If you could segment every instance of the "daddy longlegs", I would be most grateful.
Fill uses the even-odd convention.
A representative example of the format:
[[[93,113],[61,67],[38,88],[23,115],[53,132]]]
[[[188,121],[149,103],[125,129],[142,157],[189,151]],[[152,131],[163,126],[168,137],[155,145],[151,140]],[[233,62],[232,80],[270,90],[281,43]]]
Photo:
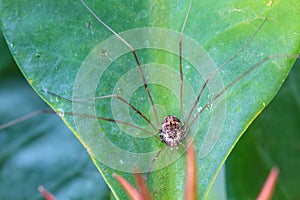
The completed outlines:
[[[52,95],[62,99],[76,103],[83,103],[89,101],[109,98],[113,98],[124,103],[150,125],[155,133],[139,128],[138,126],[114,119],[103,117],[88,116],[80,113],[64,112],[65,115],[70,115],[89,118],[96,118],[103,121],[107,121],[113,123],[119,123],[134,128],[139,129],[149,134],[155,138],[159,139],[168,146],[172,148],[177,148],[182,145],[185,148],[183,141],[189,133],[190,128],[204,111],[206,110],[231,87],[236,84],[236,83],[265,62],[277,56],[268,56],[250,67],[249,69],[241,74],[218,93],[211,97],[209,101],[197,112],[196,116],[192,116],[196,109],[205,89],[213,76],[221,71],[223,67],[224,67],[241,53],[251,42],[256,35],[261,29],[266,21],[265,19],[253,34],[237,52],[225,62],[213,71],[207,76],[203,85],[199,90],[193,105],[186,119],[184,118],[183,107],[184,101],[183,103],[184,78],[182,49],[183,42],[182,38],[192,5],[192,1],[191,1],[180,32],[180,38],[178,42],[179,60],[179,75],[178,80],[180,83],[180,118],[172,115],[170,116],[166,116],[163,120],[163,124],[162,128],[158,128],[160,121],[154,100],[152,96],[153,91],[149,90],[148,83],[146,80],[145,75],[138,56],[135,50],[130,43],[118,34],[109,26],[105,23],[81,0],[83,4],[96,19],[124,44],[129,48],[139,69],[140,75],[142,77],[144,89],[152,106],[155,118],[154,123],[134,105],[117,94],[109,94],[104,96],[100,96],[93,99],[79,99],[67,98],[54,93],[45,89],[42,91],[47,95]],[[1,129],[16,123],[25,119],[27,119],[40,113],[52,113],[52,111],[38,111],[17,120],[2,126],[0,128]],[[160,153],[165,149],[164,145],[157,153],[149,166],[146,178],[148,177],[151,170],[156,159],[159,158]],[[56,111],[57,114],[63,114],[59,111]]]

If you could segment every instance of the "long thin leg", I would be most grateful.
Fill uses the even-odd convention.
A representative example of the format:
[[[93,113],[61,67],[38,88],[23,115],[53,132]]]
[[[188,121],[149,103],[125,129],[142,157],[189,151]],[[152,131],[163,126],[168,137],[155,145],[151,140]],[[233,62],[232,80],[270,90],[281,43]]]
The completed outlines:
[[[48,110],[38,110],[36,111],[35,111],[20,117],[14,120],[8,122],[0,126],[0,130],[1,130],[16,124],[31,118],[43,113],[48,113]],[[53,112],[55,113],[54,110]]]
[[[140,130],[160,140],[160,138],[155,134],[149,131],[139,127],[126,122],[121,121],[113,119],[95,116],[93,116],[85,114],[74,113],[68,112],[64,112],[48,110],[38,110],[20,117],[14,120],[8,122],[0,126],[0,130],[2,130],[6,128],[21,122],[36,116],[40,114],[46,113],[47,114],[53,114],[64,115],[77,116],[95,119],[111,122],[123,124]]]
[[[147,180],[149,176],[155,161],[156,161],[161,152],[166,148],[166,145],[162,147],[157,153],[153,159],[147,171],[147,173],[145,179],[146,180]]]
[[[93,98],[85,99],[75,99],[67,98],[51,92],[49,91],[41,90],[45,93],[47,93],[53,95],[53,96],[61,98],[68,101],[75,102],[86,102],[101,99],[110,98],[114,98],[118,99],[126,104],[131,108],[138,114],[153,128],[155,132],[159,132],[159,128],[158,130],[145,115],[135,107],[127,101],[121,97],[117,95],[113,94],[111,95],[101,96]]]
[[[267,19],[266,17],[259,27],[252,35],[244,44],[237,52],[221,65],[212,72],[209,75],[206,79],[206,80],[201,89],[191,110],[188,116],[188,118],[186,122],[186,125],[187,127],[192,114],[196,107],[199,102],[201,96],[208,83],[211,79],[211,77],[219,71],[225,66],[229,63],[241,53],[250,43],[255,37],[259,31],[260,31]]]
[[[179,41],[179,50],[180,70],[180,111],[182,124],[184,124],[183,104],[183,77],[182,54],[182,38],[183,34],[190,12],[192,6],[193,0],[191,0],[188,9],[187,14],[186,14],[184,22],[181,29]]]
[[[134,48],[123,38],[118,34],[110,27],[99,18],[89,7],[83,0],[81,0],[82,3],[87,9],[97,20],[99,22],[111,32],[123,42],[131,51],[134,57],[140,71],[143,81],[144,87],[151,103],[156,119],[157,125],[159,125],[159,121],[157,112],[156,107],[153,100],[149,90],[148,87],[145,77],[145,76],[141,67],[140,63],[138,59]]]
[[[147,180],[153,167],[154,163],[157,159],[160,154],[167,146],[166,145],[162,147],[157,153],[153,159],[147,171],[147,173],[145,179],[146,180]],[[180,143],[180,144],[182,147],[187,152],[186,146],[184,144]]]
[[[67,112],[60,113],[59,111],[56,111],[57,114],[64,114],[74,116],[76,116],[88,118],[101,120],[105,121],[118,123],[126,125],[140,130],[160,140],[160,139],[157,135],[152,133],[152,132],[149,131],[134,125],[123,121],[117,120],[114,119],[101,117],[88,115],[86,114],[77,113]]]
[[[253,65],[247,70],[239,76],[229,84],[222,90],[216,95],[207,103],[206,103],[204,107],[201,108],[201,109],[193,119],[190,124],[187,128],[187,132],[189,130],[192,125],[195,121],[205,109],[213,103],[216,99],[222,95],[230,88],[247,75],[255,69],[260,66],[264,63],[268,61],[273,58],[277,58],[282,57],[287,58],[291,57],[292,58],[299,58],[300,56],[298,55],[271,55],[264,57],[264,58],[255,64]]]

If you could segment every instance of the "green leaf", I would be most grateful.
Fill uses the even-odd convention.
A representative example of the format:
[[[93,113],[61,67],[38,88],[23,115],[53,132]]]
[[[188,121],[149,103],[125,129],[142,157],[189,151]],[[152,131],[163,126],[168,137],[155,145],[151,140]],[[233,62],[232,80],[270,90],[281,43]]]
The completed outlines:
[[[123,125],[78,115],[90,114],[117,120],[124,119],[152,131],[140,116],[116,99],[104,99],[80,103],[72,103],[61,98],[57,98],[40,90],[46,90],[65,97],[80,99],[116,93],[129,101],[147,116],[156,125],[149,99],[143,87],[143,83],[130,49],[117,39],[106,40],[113,34],[96,21],[80,2],[51,1],[42,3],[14,2],[1,0],[1,27],[11,50],[24,75],[34,89],[53,109],[66,112],[62,118],[78,138],[90,154],[99,170],[117,197],[123,199],[127,196],[113,177],[111,173],[118,173],[133,183],[132,170],[138,166],[144,171],[149,167],[155,153],[164,145],[153,137],[146,138],[134,129]],[[266,2],[240,1],[200,1],[193,4],[184,33],[205,49],[209,56],[200,48],[185,37],[183,41],[184,71],[184,113],[186,117],[211,67],[220,65],[233,55],[258,28],[262,23],[264,18],[268,18],[262,29],[244,52],[212,78],[220,77],[221,82],[209,81],[217,89],[204,92],[197,110],[222,90],[222,82],[226,86],[241,74],[268,55],[277,54],[295,56],[299,51],[299,24],[296,23],[299,18],[299,3],[292,1],[275,1],[271,7]],[[232,87],[226,90],[226,94],[217,99],[196,121],[187,136],[195,136],[199,171],[199,189],[201,198],[205,197],[218,170],[239,138],[253,120],[273,98],[289,72],[294,59],[281,57],[270,60],[256,68]],[[160,29],[150,29],[152,34],[137,32],[128,32],[123,34],[129,42],[141,48],[136,52],[141,64],[157,63],[161,65],[143,66],[150,91],[157,108],[160,122],[168,114],[180,116],[179,95],[179,59],[175,52],[171,53],[160,49],[148,49],[142,48],[148,45],[156,45],[155,41],[164,48],[171,47],[178,49],[178,34]],[[105,23],[109,24],[117,33],[143,27],[160,27],[180,31],[190,2],[167,1],[87,1],[89,5]],[[178,151],[164,150],[154,165],[154,169],[165,168],[151,173],[148,182],[155,199],[182,199],[185,175],[184,170],[184,150],[180,147]],[[192,62],[189,58],[199,59],[199,63]],[[74,117],[67,114],[75,111]],[[127,135],[137,133],[139,137]],[[110,64],[106,69],[103,64]],[[197,66],[204,75],[199,73]],[[121,56],[114,57],[128,51]]]
[[[281,90],[268,107],[255,121],[247,131],[230,156],[226,165],[227,169],[228,191],[228,195],[233,199],[239,199],[247,197],[252,200],[257,196],[272,166],[276,166],[280,169],[278,182],[275,191],[273,199],[296,199],[300,197],[297,183],[300,177],[298,170],[300,165],[299,154],[299,128],[300,130],[299,121],[299,99],[300,63],[298,59]]]
[[[57,199],[65,199],[69,198],[76,199],[107,199],[109,195],[109,191],[105,183],[91,161],[88,155],[81,145],[71,133],[64,125],[58,117],[53,115],[41,115],[39,116],[15,125],[0,131],[0,195],[2,199],[44,199],[39,192],[37,188],[41,185],[54,194]],[[0,82],[0,124],[7,122],[20,116],[36,110],[48,108],[45,104],[28,85],[10,56],[9,51],[2,36],[0,42],[2,45],[0,51],[5,55],[6,65],[1,65]]]

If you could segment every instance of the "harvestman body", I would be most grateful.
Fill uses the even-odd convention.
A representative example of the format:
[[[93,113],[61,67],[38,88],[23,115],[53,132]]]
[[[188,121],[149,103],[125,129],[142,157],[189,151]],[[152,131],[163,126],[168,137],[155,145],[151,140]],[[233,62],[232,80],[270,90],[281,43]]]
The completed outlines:
[[[246,48],[262,27],[266,20],[262,23],[254,33],[237,52],[208,76],[200,90],[194,103],[188,115],[187,120],[184,120],[183,111],[182,106],[183,108],[183,82],[182,57],[182,37],[185,27],[192,5],[193,1],[191,0],[186,16],[181,29],[179,42],[180,80],[180,115],[182,122],[180,121],[178,117],[170,115],[164,118],[162,122],[161,129],[159,129],[140,111],[126,100],[119,96],[114,94],[110,95],[97,97],[93,99],[72,99],[66,98],[48,91],[42,90],[46,93],[73,102],[83,102],[98,99],[111,98],[115,98],[125,103],[147,122],[159,136],[160,140],[172,149],[181,145],[187,134],[191,126],[204,110],[208,107],[229,88],[260,65],[272,58],[272,56],[269,56],[255,64],[246,71],[240,75],[221,91],[213,97],[200,109],[196,115],[192,117],[192,113],[196,108],[203,92],[211,78],[214,75],[235,58]],[[143,70],[142,69],[134,48],[124,39],[98,17],[88,6],[83,0],[81,0],[82,3],[87,9],[98,21],[118,38],[130,49],[139,68],[141,76],[143,81],[144,87],[153,108],[157,124],[159,124],[158,116],[155,105],[148,87]],[[8,123],[0,126],[0,130],[41,113],[52,113],[52,111],[48,111],[40,110],[42,111],[37,111]],[[100,120],[111,122],[115,122],[127,125],[141,130],[157,138],[157,135],[131,124],[113,119],[101,117],[94,117]],[[147,178],[155,161],[161,152],[166,147],[163,147],[155,156],[149,168],[146,178]],[[77,113],[70,113],[66,112],[63,114],[87,117],[93,117]],[[62,114],[58,111],[56,111],[57,114]]]
[[[185,126],[182,126],[180,121],[177,117],[173,116],[170,115],[170,116],[165,117],[162,123],[162,128],[160,131],[160,135],[161,141],[172,148],[178,146],[186,136],[186,131],[184,127]]]

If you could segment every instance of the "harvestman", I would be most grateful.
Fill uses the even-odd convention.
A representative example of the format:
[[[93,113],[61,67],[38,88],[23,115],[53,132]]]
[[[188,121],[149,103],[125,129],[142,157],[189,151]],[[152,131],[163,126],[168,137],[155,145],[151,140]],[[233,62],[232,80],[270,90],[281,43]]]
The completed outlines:
[[[252,66],[240,75],[217,94],[210,99],[197,113],[194,117],[192,114],[196,108],[204,91],[212,77],[241,53],[246,48],[261,29],[266,21],[265,18],[258,28],[236,53],[221,65],[214,70],[206,79],[198,94],[186,120],[184,119],[183,108],[183,82],[184,82],[182,65],[182,36],[189,16],[193,1],[191,0],[180,32],[180,38],[178,42],[179,50],[180,86],[180,114],[181,122],[178,117],[171,115],[165,117],[162,122],[161,129],[157,128],[142,112],[129,102],[118,95],[114,94],[96,97],[91,99],[72,99],[63,97],[49,91],[43,90],[43,92],[72,102],[83,102],[100,99],[111,98],[115,98],[123,102],[128,106],[148,123],[156,133],[159,133],[159,137],[151,132],[132,124],[114,119],[106,118],[104,117],[90,116],[78,113],[64,112],[67,115],[80,116],[90,118],[94,118],[105,121],[123,124],[140,130],[158,139],[167,145],[159,150],[153,159],[146,175],[146,179],[147,179],[155,161],[163,150],[168,146],[172,149],[182,145],[185,149],[185,147],[182,143],[194,122],[199,116],[205,110],[231,87],[249,73],[265,62],[276,56],[268,56],[263,59]],[[159,120],[156,107],[151,94],[148,88],[148,84],[146,78],[135,50],[130,44],[97,16],[83,0],[81,0],[82,3],[86,8],[97,20],[99,22],[112,33],[129,48],[139,69],[143,82],[144,89],[151,103],[154,112],[156,124],[159,125]],[[35,112],[34,112],[0,126],[0,129],[2,129],[34,116],[41,113],[52,113],[54,111],[40,110]],[[54,112],[61,115],[60,111]]]

